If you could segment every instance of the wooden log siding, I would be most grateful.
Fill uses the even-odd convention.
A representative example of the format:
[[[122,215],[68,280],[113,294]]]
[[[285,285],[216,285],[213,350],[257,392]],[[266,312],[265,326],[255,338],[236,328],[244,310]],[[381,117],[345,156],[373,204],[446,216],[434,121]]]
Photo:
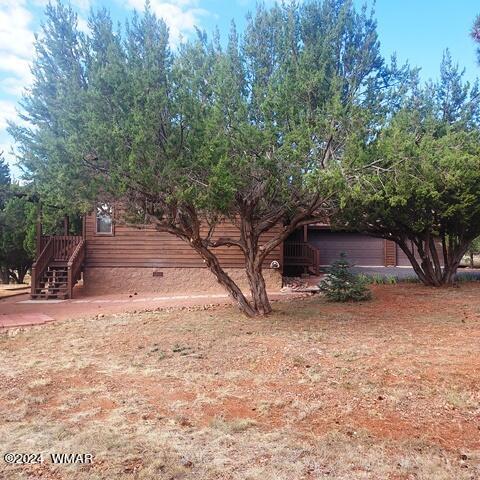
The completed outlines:
[[[86,249],[86,267],[113,267],[200,268],[205,267],[203,260],[188,244],[171,234],[157,231],[152,227],[148,226],[141,229],[115,224],[114,235],[96,234],[95,223],[95,214],[86,216],[85,227]],[[223,268],[244,268],[244,258],[242,252],[236,247],[220,247],[215,249]],[[217,228],[216,236],[230,236],[238,238],[239,234],[237,229],[233,225],[225,223]],[[265,262],[265,268],[269,268],[270,264],[273,260],[281,261],[282,243],[270,254]],[[270,240],[275,233],[270,231],[261,238],[263,242]]]

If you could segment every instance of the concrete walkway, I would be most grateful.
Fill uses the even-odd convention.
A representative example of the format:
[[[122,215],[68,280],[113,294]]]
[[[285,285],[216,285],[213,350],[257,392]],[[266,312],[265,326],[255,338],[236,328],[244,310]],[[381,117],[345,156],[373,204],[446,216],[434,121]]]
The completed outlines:
[[[163,296],[156,294],[145,294],[139,295],[119,294],[87,297],[80,294],[77,298],[69,300],[30,300],[29,295],[24,295],[0,300],[0,328],[21,326],[25,326],[26,319],[31,318],[30,326],[40,324],[46,321],[72,319],[119,313],[134,313],[142,311],[170,308],[193,307],[200,307],[214,304],[227,305],[233,303],[227,294],[198,294]],[[299,297],[303,294],[286,292],[269,292],[269,299],[274,300]],[[14,323],[17,318],[18,326]],[[5,321],[2,326],[2,317]]]
[[[54,320],[53,318],[47,315],[40,313],[12,313],[10,314],[0,314],[0,330],[8,328],[16,328],[28,326],[32,326],[41,325],[45,324]]]

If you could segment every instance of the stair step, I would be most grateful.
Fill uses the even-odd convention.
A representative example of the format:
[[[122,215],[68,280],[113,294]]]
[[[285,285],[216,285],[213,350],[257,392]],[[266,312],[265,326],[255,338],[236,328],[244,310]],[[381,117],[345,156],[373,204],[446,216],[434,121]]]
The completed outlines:
[[[31,298],[52,299],[68,299],[70,290],[68,280],[69,271],[67,261],[56,258],[46,268],[43,273],[36,286],[31,293]],[[74,282],[73,287],[78,282]]]
[[[45,288],[36,288],[35,291],[35,293],[40,294],[54,294],[62,292],[66,292],[67,289],[65,288],[49,288],[51,289]]]
[[[40,284],[37,288],[38,289],[54,291],[53,290],[63,289],[67,289],[67,284],[48,284],[44,285]]]
[[[67,295],[65,294],[34,294],[30,296],[33,299],[38,299],[47,300],[52,299],[52,300],[56,299],[63,300],[67,299]]]

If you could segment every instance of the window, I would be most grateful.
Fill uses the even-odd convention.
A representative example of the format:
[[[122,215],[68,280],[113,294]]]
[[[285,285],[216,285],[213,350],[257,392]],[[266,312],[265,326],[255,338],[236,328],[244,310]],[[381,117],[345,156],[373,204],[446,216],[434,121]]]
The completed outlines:
[[[96,234],[102,234],[113,235],[113,210],[111,206],[107,204],[99,204],[96,209]]]

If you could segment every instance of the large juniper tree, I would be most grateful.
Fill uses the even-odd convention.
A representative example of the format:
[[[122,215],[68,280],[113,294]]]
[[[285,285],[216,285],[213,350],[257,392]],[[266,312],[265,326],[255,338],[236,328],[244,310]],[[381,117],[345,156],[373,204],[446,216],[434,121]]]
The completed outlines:
[[[366,10],[356,11],[349,0],[308,1],[301,5],[260,7],[249,18],[242,40],[233,26],[225,49],[216,35],[210,40],[205,33],[171,51],[166,23],[156,18],[147,5],[144,14],[132,16],[123,33],[115,30],[105,9],[90,16],[88,39],[78,31],[75,13],[60,3],[47,7],[45,24],[37,42],[33,89],[23,100],[24,118],[31,126],[10,128],[20,148],[20,159],[43,198],[53,204],[61,204],[66,209],[88,208],[93,200],[118,201],[124,210],[122,221],[153,223],[158,230],[168,232],[189,243],[247,316],[271,312],[262,272],[265,259],[297,227],[324,219],[329,212],[329,198],[336,185],[336,174],[325,167],[341,159],[348,136],[370,118],[369,107],[382,101],[381,93],[393,72],[387,71],[380,56],[375,22]],[[218,261],[216,249],[225,246],[242,250],[253,300],[249,301]],[[238,236],[219,239],[215,229],[222,220],[236,224]],[[265,240],[266,232],[274,232]]]
[[[462,81],[462,74],[447,52],[442,62],[440,81],[416,88],[406,96],[398,111],[387,117],[380,133],[372,132],[358,143],[352,143],[348,156],[355,173],[349,186],[343,193],[342,215],[336,215],[336,221],[344,227],[353,228],[369,234],[395,241],[407,256],[421,281],[427,285],[438,286],[453,283],[458,266],[470,244],[480,233],[480,113],[478,84],[470,85]],[[368,169],[361,168],[370,165]]]

